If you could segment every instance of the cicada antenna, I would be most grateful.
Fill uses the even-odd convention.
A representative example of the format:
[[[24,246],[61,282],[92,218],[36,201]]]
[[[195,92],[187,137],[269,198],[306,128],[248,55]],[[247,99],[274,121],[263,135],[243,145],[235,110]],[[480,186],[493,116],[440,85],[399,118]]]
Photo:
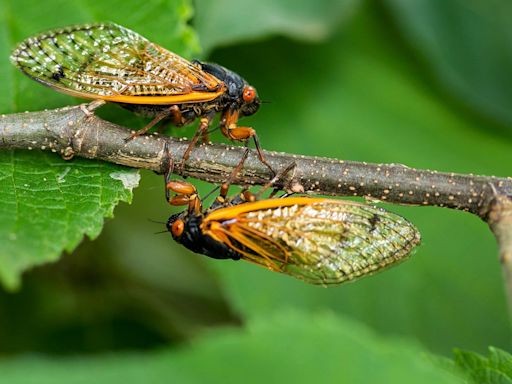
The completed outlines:
[[[166,224],[166,222],[159,221],[148,218],[147,220],[153,223],[160,224]]]

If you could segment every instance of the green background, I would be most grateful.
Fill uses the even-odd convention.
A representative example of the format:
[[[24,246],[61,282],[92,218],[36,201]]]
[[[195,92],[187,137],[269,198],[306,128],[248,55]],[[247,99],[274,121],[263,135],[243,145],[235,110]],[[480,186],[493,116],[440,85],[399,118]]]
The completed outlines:
[[[135,190],[132,205],[120,204],[95,241],[85,240],[73,253],[64,255],[58,262],[29,270],[24,274],[20,290],[0,292],[0,354],[0,382],[44,382],[45,377],[64,382],[81,382],[93,377],[106,383],[148,377],[156,382],[174,379],[179,382],[262,380],[365,382],[459,382],[458,378],[445,372],[429,353],[450,356],[454,347],[484,352],[490,344],[509,351],[511,336],[496,245],[485,223],[470,214],[440,208],[386,206],[417,224],[424,242],[410,260],[396,268],[355,283],[327,289],[308,285],[245,263],[213,260],[185,251],[166,234],[154,235],[164,227],[147,219],[164,221],[173,210],[163,199],[161,177],[143,171],[141,185]],[[59,107],[80,102],[34,83],[17,72],[8,61],[9,52],[19,40],[46,29],[74,23],[113,20],[184,56],[206,58],[238,72],[257,88],[262,100],[271,101],[242,123],[257,128],[264,149],[369,162],[400,163],[416,168],[501,176],[511,176],[512,138],[512,6],[508,1],[464,2],[455,0],[309,1],[183,1],[112,1],[102,6],[93,1],[47,1],[43,5],[29,0],[1,1],[0,80],[6,91],[0,93],[1,113]],[[143,125],[145,121],[111,105],[99,113],[116,122],[132,127]],[[40,152],[11,154],[37,163]],[[190,137],[193,128],[172,131]],[[203,194],[212,188],[205,183],[197,183]],[[191,17],[192,29],[183,24]],[[211,139],[223,141],[218,132]]]

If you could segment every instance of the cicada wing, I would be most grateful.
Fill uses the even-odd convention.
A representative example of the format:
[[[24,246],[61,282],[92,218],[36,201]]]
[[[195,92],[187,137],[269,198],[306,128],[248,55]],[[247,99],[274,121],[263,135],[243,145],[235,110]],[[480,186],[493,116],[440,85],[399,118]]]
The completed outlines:
[[[51,31],[29,38],[20,44],[10,57],[13,63],[29,76],[42,83],[65,93],[80,97],[140,104],[163,104],[158,98],[168,101],[165,97],[198,93],[197,98],[202,102],[210,94],[213,99],[221,85],[220,81],[185,59],[149,41],[133,31],[112,23],[79,25]],[[190,101],[195,101],[194,97],[189,97]]]
[[[254,263],[277,272],[282,272],[281,268],[286,262],[288,255],[288,250],[275,240],[261,232],[248,226],[239,223],[236,225],[218,226],[214,229],[207,230],[205,234],[213,237],[219,241],[223,241],[223,243],[241,255],[244,260]]]
[[[290,198],[295,204],[258,210],[241,212],[226,225],[226,232],[231,234],[237,244],[242,244],[246,253],[252,259],[264,249],[273,255],[272,260],[279,268],[271,268],[311,283],[324,285],[337,284],[366,275],[403,260],[420,241],[420,235],[415,226],[400,216],[382,209],[367,205],[346,201],[326,199]],[[266,266],[269,255],[261,255],[261,265]]]

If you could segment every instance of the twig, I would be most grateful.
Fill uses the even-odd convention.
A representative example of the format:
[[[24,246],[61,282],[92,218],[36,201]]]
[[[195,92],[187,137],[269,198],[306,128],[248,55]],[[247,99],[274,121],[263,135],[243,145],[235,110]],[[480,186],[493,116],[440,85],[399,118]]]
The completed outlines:
[[[512,317],[512,178],[467,175],[415,169],[399,164],[374,164],[272,152],[265,152],[265,156],[274,170],[281,170],[292,162],[297,164],[292,175],[278,186],[288,190],[310,192],[327,195],[357,196],[399,204],[437,206],[463,210],[477,215],[489,224],[498,241],[506,283],[510,309]],[[169,161],[165,147],[165,142],[174,161],[180,161],[189,143],[185,140],[155,135],[144,136],[125,143],[129,131],[125,128],[99,118],[87,108],[98,106],[90,104],[53,110],[0,116],[0,149],[41,149],[59,153],[65,160],[76,156],[102,160],[131,167],[148,169],[161,173],[165,171]],[[182,176],[188,176],[216,183],[225,181],[233,167],[237,165],[244,151],[242,147],[217,144],[208,144],[195,148],[182,171]],[[268,170],[252,152],[235,184],[265,184],[269,178]]]
[[[264,152],[275,171],[281,169],[294,161],[297,165],[291,179],[283,182],[285,188],[326,195],[357,196],[399,204],[439,206],[467,211],[486,219],[496,196],[512,197],[512,178],[500,178],[492,176],[476,176],[415,169],[399,164],[375,164],[272,152]],[[5,115],[0,116],[0,149],[41,149],[56,152],[66,159],[76,156],[102,160],[131,167],[163,172],[167,164],[164,148],[165,141],[175,161],[179,161],[188,144],[185,140],[155,135],[142,136],[127,143],[123,140],[129,135],[129,131],[125,128],[99,118],[95,114],[87,113],[83,105],[52,110]],[[244,150],[239,146],[228,146],[221,144],[209,144],[197,147],[183,169],[183,175],[217,183],[225,181],[233,167],[239,162]],[[264,184],[269,178],[268,169],[251,153],[236,183],[241,184]]]

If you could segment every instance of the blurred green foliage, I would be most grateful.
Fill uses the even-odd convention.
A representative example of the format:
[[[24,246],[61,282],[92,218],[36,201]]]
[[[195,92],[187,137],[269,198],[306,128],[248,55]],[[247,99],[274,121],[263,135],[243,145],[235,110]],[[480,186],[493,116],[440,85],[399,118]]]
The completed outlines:
[[[61,383],[70,384],[90,382],[93,376],[94,383],[167,383],[171,382],[188,383],[261,383],[300,382],[381,383],[452,384],[464,382],[458,373],[441,370],[435,360],[425,355],[417,345],[405,342],[390,341],[378,337],[357,324],[338,318],[330,313],[302,314],[292,311],[286,311],[276,315],[249,321],[243,330],[223,329],[192,342],[187,350],[166,350],[143,354],[105,355],[100,357],[54,358],[27,357],[0,364],[2,371],[0,382],[12,384]]]
[[[474,384],[499,384],[512,383],[512,355],[505,351],[491,347],[489,349],[489,358],[473,352],[458,350],[454,350],[455,358],[454,364],[469,374],[469,376]]]
[[[95,370],[102,381],[146,377],[192,383],[223,377],[228,370],[238,382],[244,376],[257,382],[285,377],[298,382],[331,377],[340,382],[420,382],[418,377],[444,377],[429,382],[458,381],[457,375],[445,377],[422,349],[447,355],[455,347],[483,352],[491,345],[510,350],[510,330],[495,242],[485,224],[469,214],[436,208],[387,206],[414,222],[422,232],[423,244],[409,261],[374,277],[336,288],[322,289],[240,262],[210,260],[182,249],[166,235],[152,235],[163,227],[146,219],[165,220],[171,211],[162,196],[162,179],[145,171],[131,206],[121,204],[96,241],[87,241],[56,264],[35,269],[26,274],[20,292],[0,294],[0,351],[6,354],[29,352],[77,353],[175,346],[169,351],[70,359],[50,357],[38,359],[20,357],[0,363],[1,382],[35,382],[42,377],[70,378],[69,372],[76,373],[75,383]],[[194,21],[210,59],[242,74],[268,102],[258,113],[243,122],[256,128],[265,149],[372,162],[402,163],[412,167],[477,174],[511,175],[512,154],[510,72],[511,45],[510,8],[505,1],[480,2],[442,1],[309,1],[241,2],[234,0],[211,2],[197,0]],[[74,101],[25,79],[8,65],[7,56],[17,40],[35,32],[65,24],[109,19],[137,31],[161,45],[187,55],[194,51],[195,38],[186,27],[175,28],[176,19],[189,15],[188,2],[183,1],[177,11],[165,1],[148,2],[143,8],[137,1],[111,1],[105,5],[90,1],[71,3],[54,0],[38,6],[35,1],[3,1],[0,41],[0,75],[6,91],[0,95],[3,111],[50,108],[68,104]],[[412,339],[422,344],[416,348],[393,339],[378,342],[360,325],[342,319],[348,317],[366,325],[380,335]],[[100,112],[114,121],[131,126],[143,123],[116,107]],[[245,326],[208,336],[201,330],[241,323]],[[190,136],[193,127],[173,132]],[[197,182],[204,193],[212,186]],[[335,376],[346,371],[357,376]]]
[[[512,57],[510,17],[512,13],[512,3],[508,1],[498,0],[468,2],[462,5],[458,1],[430,0],[418,0],[413,2],[405,0],[386,0],[398,27],[406,40],[433,71],[439,86],[463,105],[484,115],[499,124],[510,133],[512,122],[512,111],[509,104],[512,99]]]

